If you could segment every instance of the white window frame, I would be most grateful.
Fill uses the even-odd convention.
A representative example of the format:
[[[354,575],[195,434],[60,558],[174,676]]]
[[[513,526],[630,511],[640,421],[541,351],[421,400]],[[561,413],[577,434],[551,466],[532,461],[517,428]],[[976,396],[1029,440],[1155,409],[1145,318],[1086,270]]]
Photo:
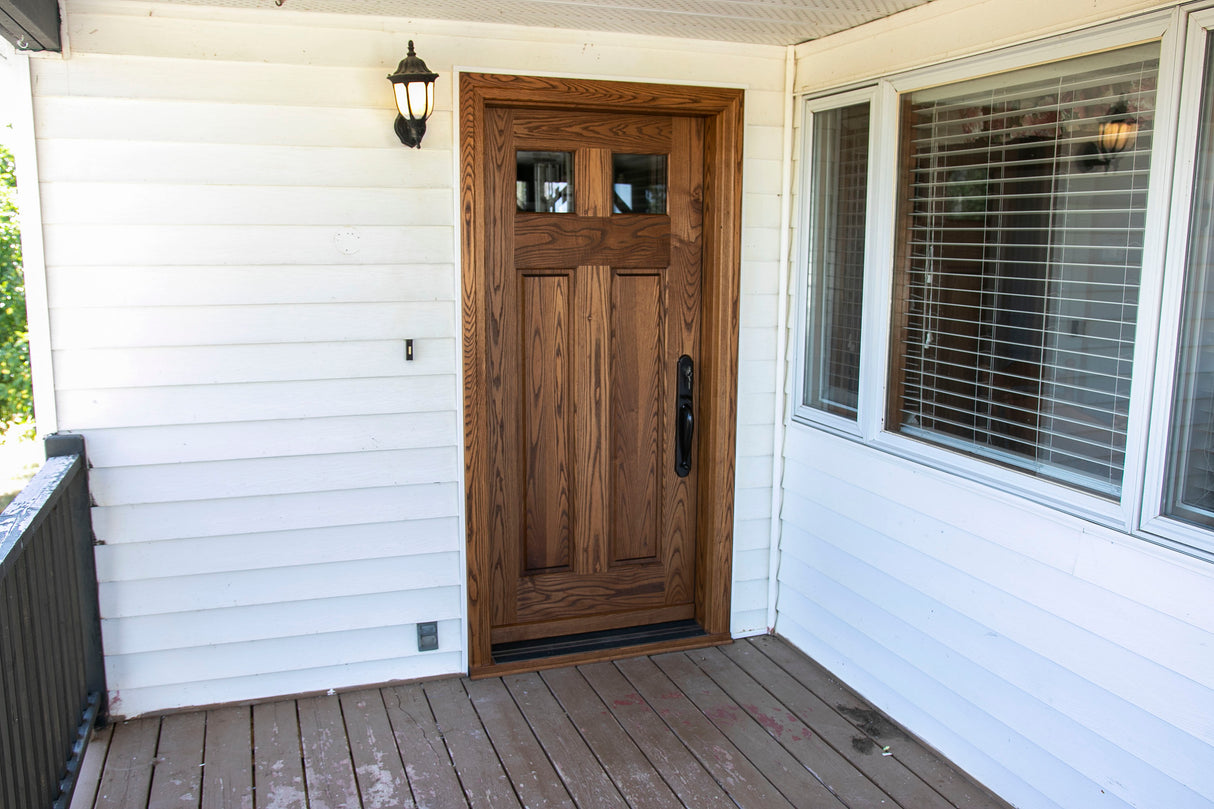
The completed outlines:
[[[1207,34],[1214,34],[1214,8],[1205,8],[1188,15],[1178,106],[1178,118],[1166,264],[1169,270],[1164,279],[1153,400],[1154,414],[1146,444],[1145,482],[1140,529],[1163,544],[1208,558],[1214,557],[1214,531],[1163,514],[1163,501],[1172,422],[1174,418],[1175,373],[1182,329],[1192,195],[1196,165],[1206,51]]]
[[[795,344],[792,353],[792,375],[791,418],[802,423],[817,425],[853,437],[860,437],[871,414],[866,403],[873,398],[869,389],[872,383],[863,372],[883,350],[883,345],[875,344],[870,334],[869,312],[873,296],[882,294],[878,284],[887,251],[880,248],[884,234],[879,229],[878,217],[874,215],[879,201],[878,183],[882,181],[887,161],[882,141],[883,119],[887,106],[883,101],[883,85],[872,86],[828,95],[806,98],[803,102],[800,129],[801,144],[799,149],[802,177],[796,208],[797,235],[794,241],[796,282],[795,287]],[[865,256],[863,270],[863,300],[857,418],[853,420],[803,403],[809,359],[807,354],[808,310],[813,273],[810,260],[813,232],[812,221],[812,176],[814,115],[864,103],[869,105],[868,171],[866,199]]]
[[[805,101],[799,182],[800,194],[798,216],[795,351],[791,352],[793,385],[790,421],[811,427],[824,428],[904,459],[908,464],[921,465],[951,473],[1127,533],[1139,530],[1145,480],[1159,476],[1146,468],[1148,438],[1156,444],[1155,427],[1148,427],[1152,401],[1160,401],[1155,376],[1178,114],[1177,92],[1181,68],[1185,11],[1173,8],[1029,43],[893,75],[879,81],[875,89],[818,96]],[[890,355],[891,321],[898,176],[899,98],[903,93],[1151,41],[1160,42],[1160,62],[1138,307],[1123,480],[1120,498],[1114,500],[884,429]],[[871,249],[866,254],[858,420],[854,423],[803,405],[806,297],[809,279],[807,231],[812,112],[855,103],[861,97],[873,97],[868,228]]]

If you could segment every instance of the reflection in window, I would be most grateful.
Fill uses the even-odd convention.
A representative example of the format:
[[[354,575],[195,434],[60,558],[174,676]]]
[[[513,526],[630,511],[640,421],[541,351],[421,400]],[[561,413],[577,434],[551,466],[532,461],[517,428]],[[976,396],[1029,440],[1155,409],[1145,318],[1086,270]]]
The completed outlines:
[[[667,155],[613,154],[612,160],[613,192],[613,213],[665,214],[667,209],[666,199],[667,181]]]
[[[1214,128],[1211,124],[1214,102],[1214,52],[1207,40],[1207,47],[1196,168],[1193,185],[1186,269],[1186,287],[1173,414],[1165,480],[1164,513],[1196,524],[1214,527],[1214,287],[1211,268],[1214,263]]]
[[[812,128],[812,172],[809,205],[809,279],[803,404],[854,420],[857,414],[869,153],[869,106],[867,102],[843,108],[814,112]]]
[[[1154,112],[1159,44],[1149,44],[915,92],[907,96],[903,118],[901,258],[896,277],[897,319],[891,371],[890,429],[1089,490],[1116,496],[1122,483]],[[1093,144],[1101,125],[1124,108],[1138,122],[1134,143],[1106,163],[1092,160]]]
[[[564,213],[573,212],[573,154],[568,152],[518,151],[516,155],[516,206],[518,211],[529,212]]]

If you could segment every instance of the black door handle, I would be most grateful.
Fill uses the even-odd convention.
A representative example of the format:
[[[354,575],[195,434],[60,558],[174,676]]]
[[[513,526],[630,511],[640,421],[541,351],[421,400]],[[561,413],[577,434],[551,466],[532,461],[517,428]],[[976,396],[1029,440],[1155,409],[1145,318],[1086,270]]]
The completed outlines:
[[[675,461],[675,473],[680,477],[685,477],[690,473],[691,465],[692,442],[694,431],[694,412],[692,398],[693,362],[688,355],[682,355],[677,362],[676,436]]]

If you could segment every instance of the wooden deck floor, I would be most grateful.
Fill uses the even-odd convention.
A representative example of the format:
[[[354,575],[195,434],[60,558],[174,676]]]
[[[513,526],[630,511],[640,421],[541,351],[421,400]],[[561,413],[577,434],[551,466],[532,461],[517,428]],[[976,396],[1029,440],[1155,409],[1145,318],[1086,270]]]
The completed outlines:
[[[907,734],[786,643],[769,637],[736,642],[731,646],[476,681],[454,679],[132,721],[103,730],[88,751],[72,809],[246,808],[256,809],[377,809],[381,807],[524,807],[749,809],[822,808],[982,809],[1007,806]]]

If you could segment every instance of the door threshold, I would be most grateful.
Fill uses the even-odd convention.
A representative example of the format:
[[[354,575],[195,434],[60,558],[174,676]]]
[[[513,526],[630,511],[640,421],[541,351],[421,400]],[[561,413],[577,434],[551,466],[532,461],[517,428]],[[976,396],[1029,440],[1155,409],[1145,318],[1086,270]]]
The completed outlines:
[[[529,646],[538,642],[527,641],[494,646],[494,664],[472,667],[468,675],[473,679],[477,679],[641,656],[731,644],[733,638],[727,633],[707,634],[696,621],[680,621],[625,630],[612,630],[546,639],[548,643],[569,639],[564,648],[546,653],[503,660],[499,655],[499,648]],[[573,646],[574,639],[585,639],[589,636],[609,636],[616,636],[615,642],[608,645],[599,645],[595,648]],[[643,631],[666,626],[665,635],[656,633],[646,637]],[[684,629],[680,636],[675,628],[685,624],[694,625],[694,635]],[[622,632],[632,636],[621,641],[619,637]]]
[[[605,630],[497,644],[492,647],[493,663],[502,664],[565,655],[591,652],[663,641],[680,640],[707,635],[698,622],[693,619],[683,620]]]

